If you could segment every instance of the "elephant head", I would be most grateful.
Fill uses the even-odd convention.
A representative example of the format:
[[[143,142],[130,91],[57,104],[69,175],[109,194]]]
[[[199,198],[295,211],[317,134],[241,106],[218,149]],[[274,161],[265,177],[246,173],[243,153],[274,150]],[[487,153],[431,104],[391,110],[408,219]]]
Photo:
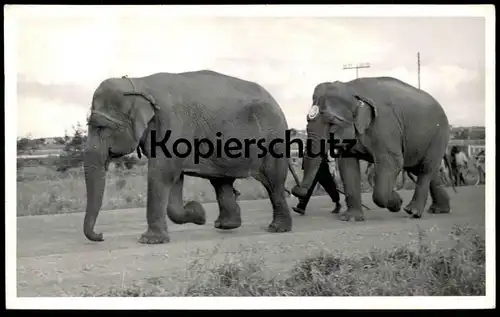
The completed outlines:
[[[304,174],[302,184],[293,191],[300,197],[305,196],[314,179],[320,165],[322,158],[316,154],[329,150],[327,141],[333,132],[335,140],[357,139],[361,135],[365,134],[371,123],[377,115],[377,110],[374,105],[373,101],[357,93],[353,87],[343,82],[335,82],[321,83],[315,87],[312,98],[312,106],[307,117],[307,133],[308,137],[307,146],[309,148],[304,155]]]
[[[103,241],[102,234],[94,233],[94,227],[102,202],[105,186],[105,178],[110,160],[133,152],[138,146],[150,122],[155,115],[155,110],[158,109],[154,100],[151,96],[146,94],[146,87],[137,80],[124,77],[120,78],[111,78],[102,82],[95,91],[92,99],[91,112],[88,121],[88,136],[84,154],[84,166],[87,197],[87,203],[83,229],[86,237],[92,241]]]

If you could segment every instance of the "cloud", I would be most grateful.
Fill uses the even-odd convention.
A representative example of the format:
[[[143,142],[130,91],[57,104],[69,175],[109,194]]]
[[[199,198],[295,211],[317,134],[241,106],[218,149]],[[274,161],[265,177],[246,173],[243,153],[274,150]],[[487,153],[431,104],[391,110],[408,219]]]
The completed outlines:
[[[74,127],[79,122],[85,125],[88,110],[78,105],[65,102],[51,101],[35,97],[20,97],[18,100],[18,125],[17,132],[18,136],[26,136],[30,134],[34,137],[50,137],[63,136],[65,131],[72,133]]]
[[[87,86],[95,86],[99,78],[109,76],[109,63],[116,54],[115,36],[117,32],[116,26],[113,21],[97,17],[93,19],[81,19],[69,17],[60,19],[47,19],[39,18],[24,20],[20,23],[19,55],[18,60],[18,72],[27,76],[30,80],[39,82],[43,84],[65,84],[69,83]]]
[[[18,75],[17,90],[18,95],[25,98],[37,98],[49,102],[52,100],[61,103],[75,104],[78,106],[90,107],[93,92],[90,88],[71,83],[72,84],[49,84],[37,81],[33,81],[27,80],[23,75],[19,76]]]
[[[421,85],[442,103],[452,123],[471,124],[484,124],[485,57],[484,52],[484,19],[478,18],[299,18],[201,17],[183,18],[143,16],[129,8],[122,7],[97,12],[91,16],[91,9],[85,9],[86,15],[49,16],[40,11],[34,16],[22,18],[19,44],[18,73],[18,97],[41,103],[39,107],[56,107],[71,117],[70,111],[87,111],[94,88],[106,77],[142,76],[158,72],[180,72],[201,69],[210,69],[259,83],[271,92],[282,107],[290,126],[301,128],[306,126],[305,116],[310,106],[313,87],[321,82],[338,80],[347,81],[355,77],[355,70],[341,70],[344,63],[371,62],[371,68],[359,70],[360,76],[393,76],[417,86],[416,52],[421,52]],[[21,130],[54,131],[53,125],[40,122],[35,126],[23,126]],[[28,115],[32,109],[24,102],[19,102],[19,112]],[[59,125],[59,131],[63,131],[63,124]]]

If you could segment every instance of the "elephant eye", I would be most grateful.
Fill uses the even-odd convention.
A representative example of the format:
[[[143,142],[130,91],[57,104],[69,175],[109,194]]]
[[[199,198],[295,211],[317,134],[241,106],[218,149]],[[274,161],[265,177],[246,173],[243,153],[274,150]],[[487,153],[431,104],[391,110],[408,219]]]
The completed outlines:
[[[104,135],[109,129],[107,127],[103,126],[96,126],[95,128],[97,133],[102,136],[104,136]]]

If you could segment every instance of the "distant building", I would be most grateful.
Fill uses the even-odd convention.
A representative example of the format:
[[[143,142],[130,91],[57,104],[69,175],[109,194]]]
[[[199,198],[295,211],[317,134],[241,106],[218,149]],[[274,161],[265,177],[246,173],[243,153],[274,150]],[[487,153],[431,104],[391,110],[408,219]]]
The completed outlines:
[[[470,127],[451,127],[451,139],[468,140],[476,140],[485,139],[485,127],[477,126],[474,126]]]

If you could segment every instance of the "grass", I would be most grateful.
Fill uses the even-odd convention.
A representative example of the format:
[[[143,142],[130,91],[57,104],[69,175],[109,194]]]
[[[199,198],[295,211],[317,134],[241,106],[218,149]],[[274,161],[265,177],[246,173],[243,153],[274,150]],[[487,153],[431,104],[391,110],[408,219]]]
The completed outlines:
[[[29,166],[18,169],[17,186],[17,216],[56,214],[78,212],[84,211],[86,204],[86,193],[84,176],[82,168],[74,168],[62,173],[57,172],[52,168],[45,166]],[[106,186],[102,209],[107,210],[127,208],[137,208],[146,206],[147,174],[147,166],[141,165],[129,170],[115,170],[112,165],[107,175]],[[216,202],[215,192],[209,181],[200,178],[185,176],[183,195],[185,201],[194,200],[201,202]],[[268,196],[262,184],[253,179],[237,179],[234,186],[242,193],[239,199],[244,200],[262,199]],[[295,184],[291,174],[287,179],[287,188],[291,189]],[[296,169],[300,178],[302,174],[300,169]]]
[[[18,167],[17,184],[17,216],[57,214],[79,212],[84,211],[86,204],[86,192],[83,174],[83,168],[72,168],[65,172],[58,172],[46,163]],[[147,167],[144,163],[129,170],[115,170],[112,163],[107,176],[106,186],[102,209],[107,210],[130,208],[140,208],[146,206],[146,187]],[[215,192],[208,180],[186,176],[183,191],[184,201],[195,200],[203,203],[216,201]],[[267,198],[267,194],[263,186],[256,179],[236,179],[235,186],[241,193],[240,200],[250,200]],[[362,191],[367,192],[371,191],[364,173],[365,164],[362,164]],[[292,175],[288,174],[286,186],[290,191],[295,184]],[[409,189],[414,188],[413,182],[407,178],[404,188]],[[302,179],[302,171],[299,164],[294,167],[298,176]],[[325,195],[324,188],[320,187],[314,195]],[[342,184],[337,174],[337,183],[342,191]]]
[[[302,261],[280,278],[271,278],[265,277],[263,265],[255,262],[249,262],[243,259],[230,261],[207,271],[202,269],[204,264],[199,265],[200,272],[189,278],[181,287],[173,289],[163,285],[161,278],[149,278],[142,283],[113,288],[98,296],[144,297],[159,296],[485,296],[485,239],[473,229],[466,227],[455,227],[450,234],[452,248],[436,249],[422,242],[424,233],[420,231],[417,243],[403,246],[390,250],[374,250],[366,254],[348,257],[332,253],[324,252]],[[83,294],[83,296],[97,296],[94,294]]]

